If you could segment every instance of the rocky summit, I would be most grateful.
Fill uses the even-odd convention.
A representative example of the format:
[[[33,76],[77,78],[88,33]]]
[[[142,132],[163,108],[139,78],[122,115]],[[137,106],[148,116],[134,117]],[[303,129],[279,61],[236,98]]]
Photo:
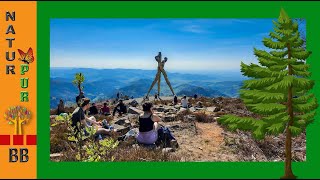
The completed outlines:
[[[115,116],[94,115],[98,121],[107,120],[109,126],[113,127],[118,132],[118,136],[114,137],[119,143],[114,155],[118,160],[129,161],[148,161],[148,158],[159,161],[164,160],[158,158],[166,158],[171,157],[170,161],[284,161],[284,148],[285,136],[281,135],[277,137],[269,136],[260,141],[253,139],[250,133],[244,132],[238,130],[231,132],[221,126],[217,121],[222,115],[229,114],[258,118],[258,116],[248,111],[240,99],[236,98],[223,98],[225,97],[211,98],[201,97],[196,99],[188,98],[189,104],[189,108],[183,108],[179,100],[178,104],[173,104],[172,97],[162,97],[162,101],[150,98],[149,101],[153,103],[153,112],[161,118],[160,125],[169,128],[177,141],[173,148],[169,142],[164,146],[145,146],[138,144],[134,137],[138,132],[139,123],[138,121],[139,115],[143,113],[142,108],[142,98],[136,98],[134,103],[130,100],[123,101],[127,106],[127,113],[120,115],[117,112]],[[63,131],[61,126],[57,125],[56,115],[52,114],[50,117],[51,127],[51,145],[50,150],[52,155],[51,159],[55,161],[61,161],[69,156],[64,156],[67,146],[68,140],[63,141],[63,137],[59,134]],[[293,138],[293,147],[296,151],[293,152],[293,159],[297,161],[306,161],[306,145],[305,132],[297,137]],[[98,107],[102,105],[104,101],[96,103]],[[114,104],[109,103],[110,109],[113,110]],[[124,153],[127,155],[117,155],[117,153]],[[152,151],[144,151],[145,148]],[[69,108],[71,112],[75,109]],[[156,155],[153,153],[160,153]]]

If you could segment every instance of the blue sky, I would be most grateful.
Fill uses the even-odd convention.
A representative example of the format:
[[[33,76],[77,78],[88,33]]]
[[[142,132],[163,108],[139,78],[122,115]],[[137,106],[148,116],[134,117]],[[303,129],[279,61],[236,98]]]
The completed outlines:
[[[168,57],[168,61],[165,66],[166,71],[185,72],[203,72],[233,70],[238,71],[240,68],[240,62],[251,63],[249,62],[258,63],[253,54],[253,48],[265,49],[262,43],[263,37],[266,37],[273,28],[272,19],[51,19],[50,40],[50,63],[51,67],[79,67],[102,68],[156,69],[157,65],[154,57],[160,50],[164,56]]]

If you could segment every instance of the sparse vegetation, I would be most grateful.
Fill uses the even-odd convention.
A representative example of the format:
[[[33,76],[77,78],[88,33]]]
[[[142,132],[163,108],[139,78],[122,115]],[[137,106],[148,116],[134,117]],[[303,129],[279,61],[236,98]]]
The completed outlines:
[[[157,149],[151,150],[146,148],[133,146],[136,142],[135,138],[130,138],[125,141],[117,141],[117,136],[108,137],[109,142],[117,143],[116,147],[107,150],[107,153],[99,155],[100,152],[99,147],[101,146],[98,141],[92,138],[83,142],[85,148],[80,149],[83,153],[83,161],[284,161],[283,156],[284,152],[282,149],[284,145],[285,136],[276,137],[270,136],[265,140],[261,141],[257,141],[251,138],[250,134],[240,131],[234,132],[230,132],[214,120],[223,114],[227,114],[257,116],[248,111],[240,99],[234,98],[206,98],[202,97],[197,99],[196,103],[199,101],[208,103],[207,107],[216,107],[217,104],[223,104],[223,107],[217,112],[212,112],[204,109],[194,112],[189,109],[177,112],[175,121],[165,122],[161,123],[170,126],[179,143],[180,148],[173,152],[164,154],[161,149]],[[69,134],[68,126],[64,118],[55,118],[51,120],[52,127],[50,141],[51,145],[50,150],[54,157],[50,158],[54,161],[78,161],[77,156],[79,149],[78,143],[68,140]],[[305,152],[305,133],[293,140],[294,146],[298,151],[293,153],[293,157],[295,161],[305,161],[306,157]],[[97,120],[107,119],[109,123],[116,121],[118,117],[97,115]],[[137,117],[136,115],[129,118],[133,128],[137,127]],[[191,119],[185,118],[192,115]],[[96,150],[87,151],[92,148]],[[96,156],[91,155],[98,154],[100,157]],[[155,106],[159,108],[160,104]],[[168,107],[174,107],[169,104]],[[138,105],[137,108],[142,108]],[[125,115],[120,118],[125,118]]]

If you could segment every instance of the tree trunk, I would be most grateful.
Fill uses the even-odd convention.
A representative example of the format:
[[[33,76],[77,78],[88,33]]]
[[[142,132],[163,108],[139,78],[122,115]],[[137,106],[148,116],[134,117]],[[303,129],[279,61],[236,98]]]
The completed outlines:
[[[13,121],[15,129],[15,133],[13,134],[18,135],[18,122],[17,121]]]
[[[81,94],[81,85],[82,84],[78,83],[79,94]]]
[[[286,128],[286,132],[285,149],[285,175],[280,178],[282,179],[296,179],[296,176],[293,174],[292,169],[292,135],[290,130],[289,127],[292,126],[293,122],[293,117],[292,96],[292,87],[293,86],[289,87],[288,92],[287,106],[289,118],[290,118]],[[291,55],[290,44],[287,44],[288,52],[288,59],[291,59]],[[290,64],[288,66],[288,75],[291,76],[292,74],[292,68]]]
[[[22,126],[23,120],[22,122],[21,120],[17,122],[18,126],[18,134],[21,135],[22,135]]]

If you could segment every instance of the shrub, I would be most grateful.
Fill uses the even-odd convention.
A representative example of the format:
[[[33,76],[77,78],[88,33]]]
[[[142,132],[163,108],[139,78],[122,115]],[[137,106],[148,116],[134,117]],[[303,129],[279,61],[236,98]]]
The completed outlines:
[[[209,115],[204,112],[197,112],[193,114],[196,116],[196,121],[200,122],[209,123],[213,122],[215,121],[213,116],[211,115]]]

